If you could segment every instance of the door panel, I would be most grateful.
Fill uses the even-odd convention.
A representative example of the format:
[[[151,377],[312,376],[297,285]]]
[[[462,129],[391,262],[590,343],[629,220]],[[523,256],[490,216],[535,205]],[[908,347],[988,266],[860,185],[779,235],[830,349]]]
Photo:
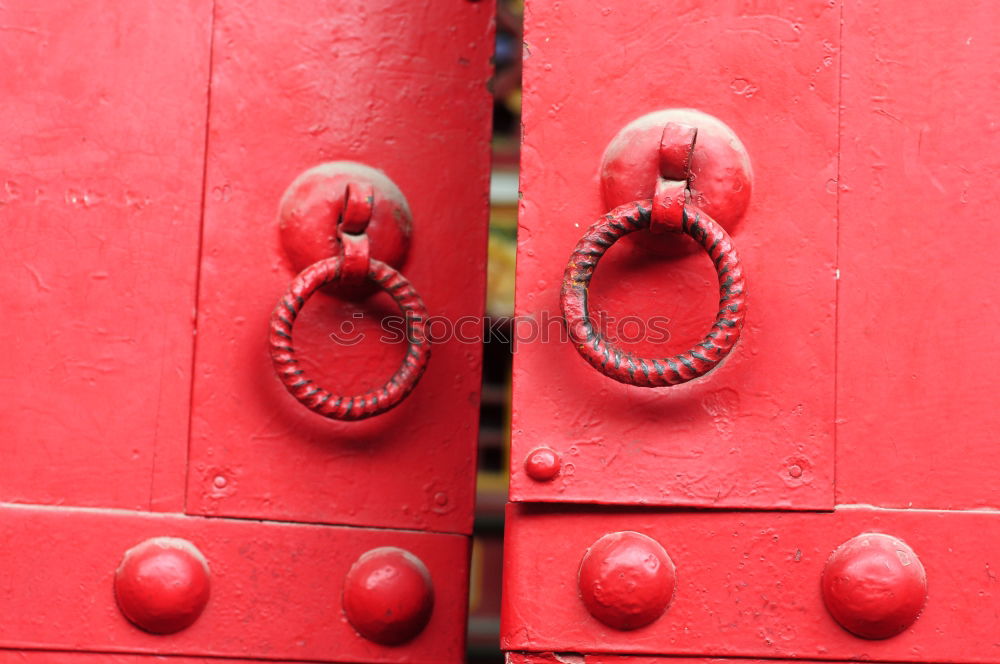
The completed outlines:
[[[487,208],[492,2],[425,7],[394,0],[376,3],[197,1],[137,3],[71,1],[0,6],[6,113],[0,127],[0,216],[5,224],[2,285],[8,297],[2,344],[11,351],[3,375],[0,492],[0,661],[120,662],[289,661],[456,663],[464,659],[469,547],[474,483]],[[416,220],[404,268],[437,320],[453,325],[465,317],[472,339],[457,339],[438,327],[429,369],[413,396],[390,414],[361,423],[329,423],[296,403],[273,374],[267,346],[269,315],[295,274],[280,248],[276,210],[283,191],[303,170],[334,159],[354,159],[384,170],[402,189]],[[177,633],[155,635],[135,627],[118,608],[115,582],[125,551],[156,537],[188,539],[208,561],[210,592],[203,614]],[[384,646],[362,636],[346,615],[347,574],[364,554],[385,547],[403,548],[425,564],[435,601],[426,627],[400,645]],[[299,319],[300,351],[329,388],[353,393],[386,381],[401,360],[404,348],[370,338],[348,349],[328,337],[358,311],[371,338],[390,309],[385,298],[349,304],[319,294]],[[360,581],[358,611],[398,639],[421,627],[426,598],[424,568],[400,551],[381,552],[403,568],[404,593],[375,599],[414,605],[415,621],[388,618]],[[182,585],[158,579],[167,600]],[[363,560],[383,572],[386,558],[371,555]],[[155,592],[136,592],[137,602],[164,599]]]
[[[676,656],[905,662],[1000,662],[998,567],[996,411],[991,402],[1000,357],[987,332],[1000,316],[991,280],[998,238],[991,216],[1000,199],[990,176],[1000,165],[994,151],[1000,46],[994,36],[1000,9],[987,3],[847,2],[709,4],[663,8],[623,2],[569,15],[556,3],[528,2],[524,193],[519,295],[522,314],[555,309],[561,262],[581,231],[565,226],[599,215],[599,153],[615,130],[638,113],[629,103],[698,107],[729,122],[747,146],[756,176],[751,207],[732,235],[745,263],[750,302],[745,337],[728,363],[687,387],[641,391],[604,380],[564,345],[523,344],[516,361],[512,497],[505,546],[503,642],[513,664],[674,664]],[[826,456],[801,448],[800,476],[832,470],[831,429],[836,426],[836,482],[783,490],[764,469],[792,453],[777,451],[790,430],[789,418],[824,435],[807,438]],[[592,284],[593,297],[615,312],[652,311],[669,291],[651,278],[635,295],[609,297],[644,284],[611,263],[612,285]],[[521,468],[528,451],[541,444],[559,452],[555,480],[533,482]],[[777,148],[795,130],[808,134],[801,149]],[[640,248],[629,247],[620,259],[650,268]],[[594,58],[563,55],[578,43],[593,43]],[[647,506],[729,507],[734,512],[652,509]],[[722,484],[718,500],[703,491],[739,469],[740,477]],[[823,506],[817,487],[826,487],[829,511],[779,510]],[[830,285],[839,278],[835,333]],[[658,277],[682,282],[684,274],[660,269]],[[812,347],[824,363],[793,355]],[[729,412],[714,390],[730,387]],[[538,505],[530,502],[610,503],[606,505]],[[824,122],[839,106],[839,130]],[[827,398],[835,377],[836,413]],[[735,97],[717,101],[730,81]],[[823,147],[841,158],[822,162]],[[836,375],[828,353],[836,345]],[[795,92],[796,79],[810,92]]]
[[[995,35],[1000,16],[998,4],[936,2],[876,4],[852,1],[845,6],[843,114],[838,362],[838,502],[954,509],[1000,507],[1000,473],[994,435],[1000,419],[993,397],[1000,368],[1000,351],[987,332],[1000,318],[1000,300],[992,283],[1000,232],[994,217],[1000,203],[1000,192],[991,175],[1000,171],[1000,158],[996,149],[1000,45]]]
[[[833,405],[837,135],[839,14],[836,5],[816,2],[670,3],[647,0],[612,5],[529,2],[526,8],[523,147],[517,280],[518,347],[515,355],[511,477],[511,500],[798,509],[825,509],[833,506]],[[569,255],[585,229],[604,213],[599,175],[602,152],[621,127],[648,112],[671,107],[693,107],[724,120],[744,142],[755,172],[751,204],[743,220],[729,227],[747,273],[749,310],[742,340],[724,365],[704,379],[676,387],[653,389],[624,386],[601,375],[582,360],[561,334],[559,292]],[[633,349],[660,357],[689,348],[707,332],[718,304],[717,280],[707,256],[642,232],[611,247],[589,288],[592,308],[620,321],[635,315],[652,329],[652,317],[669,317],[669,344],[637,344]],[[534,482],[522,469],[529,450],[546,444],[562,456],[562,471],[552,482]]]
[[[593,510],[524,505],[511,507],[505,545],[503,647],[510,650],[808,658],[920,662],[996,662],[1000,657],[996,628],[1000,591],[995,570],[1000,569],[1000,514],[843,508],[830,513],[688,512]],[[927,573],[928,598],[919,619],[902,634],[883,641],[864,640],[844,631],[825,610],[820,588],[821,573],[832,552],[845,541],[865,532],[885,532],[901,539],[913,549]],[[609,628],[591,616],[580,599],[578,580],[581,558],[590,546],[608,532],[638,531],[660,542],[676,567],[677,586],[667,613],[647,627],[626,631]]]
[[[60,3],[7,3],[0,7],[3,113],[0,129],[0,217],[5,231],[0,242],[5,266],[0,281],[6,304],[0,343],[7,351],[2,373],[0,501],[99,506],[146,510],[181,510],[183,504],[193,322],[208,75],[210,2],[199,0],[140,3],[74,0]]]
[[[0,507],[0,539],[23,544],[0,551],[0,609],[5,617],[0,647],[105,652],[160,653],[339,662],[460,662],[463,656],[468,572],[468,539],[460,536],[371,529],[329,527],[79,509]],[[112,579],[125,551],[146,539],[161,536],[179,537],[191,541],[206,558],[211,572],[211,595],[203,614],[188,629],[168,636],[149,634],[131,625],[120,613],[115,600]],[[383,546],[402,547],[422,560],[430,573],[435,595],[433,612],[425,630],[402,646],[380,646],[359,636],[344,616],[341,600],[346,572],[362,553]]]
[[[216,9],[205,215],[187,502],[188,513],[469,532],[472,518],[481,352],[478,338],[464,341],[446,335],[448,326],[465,319],[474,337],[483,308],[488,173],[490,97],[487,88],[492,48],[492,3],[351,2],[334,9],[326,2],[251,2],[219,0]],[[268,317],[296,272],[281,249],[276,215],[281,194],[299,173],[324,161],[356,160],[385,171],[407,197],[414,216],[412,243],[402,271],[423,297],[432,318],[432,357],[420,384],[406,401],[389,413],[361,422],[329,422],[295,402],[275,377],[266,348]],[[296,346],[325,388],[353,395],[386,382],[403,358],[405,346],[379,342],[381,316],[397,312],[383,294],[364,302],[344,302],[318,293],[296,323]],[[328,335],[351,323],[368,336],[356,346],[337,345]]]

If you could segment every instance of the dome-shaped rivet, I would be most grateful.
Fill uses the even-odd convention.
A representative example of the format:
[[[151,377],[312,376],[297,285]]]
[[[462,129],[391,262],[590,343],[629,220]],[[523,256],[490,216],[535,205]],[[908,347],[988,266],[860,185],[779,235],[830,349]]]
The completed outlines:
[[[656,540],[637,532],[626,531],[608,534],[599,539],[585,553],[579,571],[579,588],[583,602],[590,613],[600,621],[612,627],[623,630],[635,629],[651,624],[663,614],[672,600],[676,580],[675,567],[665,550]]]
[[[821,585],[824,602],[830,614],[843,628],[860,637],[871,639],[885,639],[896,635],[908,628],[917,619],[927,599],[927,580],[924,567],[912,549],[900,539],[884,534],[867,533],[857,536],[838,547],[829,560],[823,572]]]
[[[370,640],[385,645],[401,644],[413,638],[423,630],[431,616],[434,600],[433,584],[428,570],[421,560],[408,551],[394,547],[382,547],[366,552],[353,565],[346,576],[343,594],[343,607],[348,620],[358,633]]]
[[[210,570],[204,557],[191,542],[179,538],[158,537],[144,541],[126,552],[115,574],[114,589],[119,608],[130,621],[143,630],[158,634],[170,634],[187,628],[197,620],[208,602],[210,591]]]
[[[541,482],[549,481],[557,476],[560,470],[561,462],[559,454],[548,447],[539,447],[529,452],[525,459],[524,466],[526,472],[533,480]]]

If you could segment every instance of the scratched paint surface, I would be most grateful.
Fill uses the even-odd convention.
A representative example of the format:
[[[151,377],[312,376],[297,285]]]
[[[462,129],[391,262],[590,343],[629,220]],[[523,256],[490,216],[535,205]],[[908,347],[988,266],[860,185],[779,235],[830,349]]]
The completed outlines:
[[[844,84],[840,241],[841,281],[838,321],[838,502],[954,509],[1000,508],[1000,466],[996,442],[1000,416],[994,398],[1000,366],[1000,351],[990,332],[1000,318],[1000,298],[993,283],[1000,232],[996,219],[1000,196],[994,177],[1000,170],[1000,153],[997,149],[1000,95],[1000,42],[996,37],[1000,8],[997,3],[872,3],[853,1],[845,5]]]
[[[523,147],[516,312],[523,320],[514,366],[511,483],[512,500],[740,507],[829,508],[833,503],[833,399],[836,212],[838,8],[818,2],[668,3],[646,1],[609,3],[528,2],[526,15]],[[567,259],[586,228],[602,214],[598,173],[604,148],[621,127],[642,114],[666,107],[692,107],[714,115],[732,127],[745,144],[755,171],[754,192],[747,215],[729,230],[746,270],[749,308],[742,340],[722,366],[705,378],[677,387],[646,389],[621,385],[594,371],[560,335],[558,294]],[[669,342],[621,344],[642,355],[661,357],[690,348],[708,332],[718,305],[718,284],[710,262],[703,252],[683,252],[676,239],[652,239],[644,232],[615,244],[602,260],[589,289],[591,309],[622,321],[619,337],[635,336],[637,319],[651,335],[665,316]],[[522,470],[526,452],[542,443],[562,454],[562,473],[549,483],[534,482]],[[548,340],[533,338],[530,318],[551,336]]]
[[[4,97],[0,137],[0,253],[3,259],[0,281],[5,307],[0,343],[5,350],[0,415],[4,431],[0,444],[0,501],[179,510],[183,505],[194,303],[207,95],[210,3],[203,0],[144,3],[72,0],[58,3],[5,2],[0,9],[0,93]]]
[[[477,341],[444,340],[446,324],[468,317],[475,322],[483,310],[491,96],[487,89],[492,41],[492,3],[349,2],[332,12],[324,2],[253,2],[220,0],[216,7],[206,201],[187,504],[192,513],[468,532],[472,522],[481,348]],[[289,396],[273,373],[266,345],[269,314],[295,274],[281,251],[276,216],[280,195],[300,172],[324,161],[352,159],[384,170],[408,199],[414,218],[410,253],[401,271],[416,286],[436,324],[428,329],[433,342],[430,363],[416,390],[392,412],[363,422],[332,422],[309,411]],[[313,378],[329,390],[351,394],[382,385],[399,366],[406,345],[379,341],[381,316],[398,312],[385,295],[360,303],[343,303],[318,293],[309,302],[295,324],[297,354]],[[355,345],[336,343],[330,336],[348,325],[368,336]]]

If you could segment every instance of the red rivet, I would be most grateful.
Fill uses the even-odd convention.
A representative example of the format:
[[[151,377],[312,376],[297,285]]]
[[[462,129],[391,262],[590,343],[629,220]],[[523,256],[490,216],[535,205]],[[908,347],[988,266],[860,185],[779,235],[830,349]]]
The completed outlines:
[[[343,598],[344,611],[351,625],[365,638],[384,645],[397,645],[412,639],[424,629],[431,615],[434,601],[433,584],[428,570],[421,560],[409,552],[395,547],[382,547],[366,552],[352,566],[345,579]]]
[[[927,599],[927,582],[925,570],[913,550],[900,539],[884,534],[867,533],[858,536],[841,545],[833,554],[824,569],[821,586],[825,604],[829,612],[842,627],[860,637],[871,639],[885,639],[896,635],[908,628],[917,619]]]
[[[540,482],[548,481],[557,476],[560,470],[561,462],[559,454],[550,448],[546,447],[540,447],[533,450],[527,455],[524,465],[525,470],[529,477]]]
[[[210,571],[206,560],[194,545],[186,540],[168,537],[159,537],[144,541],[126,552],[115,574],[114,587],[116,599],[122,613],[139,628],[155,634],[170,634],[187,628],[197,620],[208,602],[210,591]]]
[[[605,535],[592,545],[584,555],[579,572],[579,586],[583,602],[590,613],[601,622],[620,630],[631,630],[649,625],[662,615],[672,601],[676,580],[675,567],[665,550],[656,540],[637,532],[625,531]]]

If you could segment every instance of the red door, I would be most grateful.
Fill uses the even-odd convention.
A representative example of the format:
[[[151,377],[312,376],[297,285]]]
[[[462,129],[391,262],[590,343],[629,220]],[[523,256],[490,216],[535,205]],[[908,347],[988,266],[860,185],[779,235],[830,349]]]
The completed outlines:
[[[0,7],[4,110],[0,139],[5,303],[0,494],[1,661],[109,661],[146,661],[151,654],[186,655],[176,661],[259,660],[458,663],[463,656],[479,386],[480,350],[431,327],[433,322],[481,316],[483,301],[493,8],[490,3],[184,1],[180,2],[13,2]]]
[[[513,426],[502,632],[510,661],[633,664],[699,661],[672,657],[959,662],[1000,662],[1000,517],[1000,453],[992,440],[999,420],[992,403],[1000,361],[988,331],[1000,316],[991,274],[996,262],[996,144],[1000,12],[993,3],[815,1],[721,3],[578,3],[526,2],[521,192]]]

